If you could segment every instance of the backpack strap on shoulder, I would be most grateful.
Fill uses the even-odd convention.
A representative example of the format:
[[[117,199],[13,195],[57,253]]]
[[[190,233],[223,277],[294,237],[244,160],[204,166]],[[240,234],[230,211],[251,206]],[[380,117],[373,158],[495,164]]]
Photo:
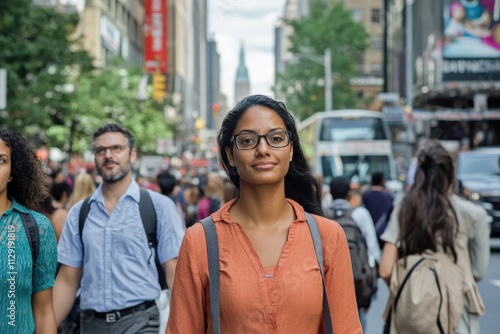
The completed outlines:
[[[323,251],[322,247],[322,243],[319,231],[317,224],[313,216],[306,212],[306,217],[313,241],[316,255],[320,269],[322,279],[323,287],[323,318],[324,323],[325,333],[329,334],[333,334],[333,326],[327,294],[326,290],[324,272]]]
[[[358,206],[352,206],[345,212],[344,216],[351,217],[352,217],[352,213],[358,208],[360,207]]]
[[[32,267],[35,268],[37,264],[37,260],[38,258],[40,245],[39,244],[39,234],[38,227],[36,223],[34,218],[31,213],[27,213],[19,212],[19,214],[23,222],[28,241],[31,249],[32,257]]]
[[[403,290],[410,277],[413,272],[425,259],[423,256],[420,260],[418,260],[408,272],[404,278],[404,279],[400,287],[397,292],[394,303],[394,308],[396,309],[401,293]]]
[[[155,266],[157,271],[160,287],[163,290],[168,288],[165,272],[163,267],[159,260],[157,248],[158,244],[157,235],[157,217],[155,208],[150,194],[147,189],[140,188],[140,193],[139,208],[141,219],[147,239],[149,248],[155,253]]]
[[[139,210],[142,221],[150,247],[155,247],[156,249],[157,243],[156,230],[157,220],[156,213],[151,197],[149,193],[146,189],[141,188],[140,193]]]
[[[327,209],[330,213],[329,214],[330,217],[331,215],[330,219],[338,219],[344,217],[351,217],[353,211],[358,208],[358,206],[354,207],[346,208],[340,208],[335,206],[331,206]]]
[[[220,270],[219,255],[218,240],[215,225],[210,215],[200,221],[205,231],[208,259],[209,278],[210,300],[211,315],[213,326],[213,334],[220,334]]]
[[[83,202],[79,213],[79,226],[78,224],[79,230],[79,235],[81,243],[82,249],[82,260],[84,257],[84,248],[83,237],[82,235],[85,222],[85,221],[90,210],[90,197],[92,196],[88,196]]]

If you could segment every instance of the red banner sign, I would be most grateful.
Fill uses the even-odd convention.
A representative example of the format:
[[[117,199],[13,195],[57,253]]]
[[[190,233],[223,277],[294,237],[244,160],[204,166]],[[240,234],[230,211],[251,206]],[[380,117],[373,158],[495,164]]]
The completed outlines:
[[[168,49],[167,44],[168,40],[167,27],[167,0],[145,0],[144,3],[145,14],[144,21],[144,64],[146,72],[156,72],[167,73],[167,61]]]

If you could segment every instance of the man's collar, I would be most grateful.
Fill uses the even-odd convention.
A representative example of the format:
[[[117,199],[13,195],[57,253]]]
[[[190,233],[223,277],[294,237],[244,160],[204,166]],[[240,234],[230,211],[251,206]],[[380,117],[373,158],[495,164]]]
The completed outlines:
[[[129,196],[134,199],[138,204],[140,200],[140,188],[136,181],[132,178],[130,183],[122,197],[123,198],[127,196]],[[91,196],[90,201],[96,201],[104,203],[103,191],[103,187],[102,182]]]

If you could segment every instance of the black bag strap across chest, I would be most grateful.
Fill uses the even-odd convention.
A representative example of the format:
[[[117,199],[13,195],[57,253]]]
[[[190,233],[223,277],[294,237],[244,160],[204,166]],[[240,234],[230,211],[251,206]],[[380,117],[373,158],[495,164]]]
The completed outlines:
[[[34,218],[31,213],[27,213],[19,212],[19,214],[23,222],[29,245],[30,245],[32,257],[32,267],[35,268],[37,264],[37,260],[38,258],[40,245],[39,238],[39,234],[38,227],[36,223]]]

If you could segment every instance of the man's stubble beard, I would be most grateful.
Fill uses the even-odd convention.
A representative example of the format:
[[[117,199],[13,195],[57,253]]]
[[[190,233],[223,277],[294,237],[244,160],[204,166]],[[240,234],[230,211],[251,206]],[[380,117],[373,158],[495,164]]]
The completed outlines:
[[[130,171],[130,165],[129,163],[126,169],[127,170],[120,170],[117,174],[110,176],[105,175],[102,171],[102,167],[97,167],[97,172],[99,176],[101,176],[103,182],[111,184],[115,183],[125,178]]]

